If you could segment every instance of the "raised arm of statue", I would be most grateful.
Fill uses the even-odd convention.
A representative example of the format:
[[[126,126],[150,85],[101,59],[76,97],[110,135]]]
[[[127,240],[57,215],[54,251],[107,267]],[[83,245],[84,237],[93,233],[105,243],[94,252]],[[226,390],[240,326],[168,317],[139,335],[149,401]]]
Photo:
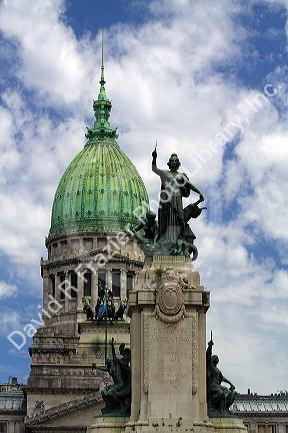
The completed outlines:
[[[162,174],[162,170],[158,169],[156,161],[157,159],[157,153],[156,148],[152,153],[152,171],[158,175],[160,176]]]
[[[208,346],[206,352],[206,368],[208,373],[210,373],[212,369],[212,348],[214,344],[212,340],[212,339],[208,342]]]

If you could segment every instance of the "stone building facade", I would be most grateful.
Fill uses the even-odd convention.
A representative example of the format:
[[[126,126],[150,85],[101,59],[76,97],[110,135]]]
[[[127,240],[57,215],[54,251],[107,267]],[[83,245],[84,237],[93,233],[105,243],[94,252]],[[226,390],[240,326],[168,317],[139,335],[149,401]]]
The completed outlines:
[[[18,384],[17,378],[10,378],[8,383],[0,385],[0,433],[24,433],[25,431],[24,421],[25,419],[27,409],[25,387],[22,385]]]
[[[263,395],[251,394],[249,391],[248,394],[240,394],[236,396],[236,399],[232,409],[234,413],[242,418],[246,426],[249,433],[288,433],[288,394],[284,393],[279,394]]]
[[[69,165],[60,181],[54,197],[49,235],[46,239],[47,259],[41,259],[41,272],[43,280],[43,312],[44,326],[37,331],[30,349],[31,369],[26,389],[27,403],[26,429],[30,432],[83,432],[103,406],[100,390],[106,385],[108,378],[97,366],[104,366],[105,342],[105,324],[87,320],[83,303],[83,297],[94,313],[100,288],[105,287],[112,292],[117,310],[120,300],[127,299],[129,291],[133,289],[136,275],[143,266],[144,256],[130,228],[139,222],[138,217],[147,211],[149,204],[145,186],[135,167],[118,145],[116,129],[111,127],[109,120],[111,104],[105,92],[104,67],[102,63],[99,98],[93,103],[95,118],[94,126],[87,130],[85,146]],[[108,321],[106,328],[109,340],[114,337],[117,346],[121,343],[130,344],[129,323],[125,319],[113,323]]]

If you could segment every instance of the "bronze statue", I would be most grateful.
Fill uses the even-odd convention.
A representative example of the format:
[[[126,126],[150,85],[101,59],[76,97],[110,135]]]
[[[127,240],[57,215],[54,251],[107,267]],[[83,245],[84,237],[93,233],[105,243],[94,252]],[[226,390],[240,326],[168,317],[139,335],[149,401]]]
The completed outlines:
[[[119,306],[115,314],[115,320],[124,320],[124,314],[127,307],[127,300],[122,300],[121,298]],[[120,348],[119,346],[119,350],[120,352]]]
[[[230,412],[229,407],[233,404],[235,397],[236,393],[234,385],[227,379],[223,375],[217,366],[219,361],[218,355],[212,355],[212,348],[214,344],[212,340],[212,334],[211,339],[208,344],[208,347],[206,353],[207,382],[207,395],[208,413],[209,417],[233,417],[234,415]],[[230,388],[221,385],[222,381],[230,385]]]
[[[148,241],[155,242],[157,238],[158,234],[158,225],[156,221],[156,214],[152,211],[151,210],[146,213],[146,220],[141,222],[134,230],[137,232],[141,230],[145,231],[144,232],[144,238]]]
[[[122,357],[123,358],[117,358],[115,351],[114,338],[111,339],[112,356],[107,359],[107,367],[97,367],[98,369],[107,371],[113,380],[113,384],[108,385],[103,389],[101,393],[106,406],[102,411],[102,415],[115,416],[129,416],[131,407],[131,371],[130,367],[131,355],[131,351],[122,344],[119,347],[119,351]]]
[[[159,225],[157,242],[162,253],[171,254],[179,254],[190,255],[193,251],[193,260],[197,254],[197,250],[193,243],[195,236],[188,225],[188,222],[191,217],[195,218],[200,215],[203,208],[198,208],[198,204],[205,199],[203,195],[189,180],[186,174],[178,171],[181,164],[176,154],[171,154],[168,164],[169,170],[162,170],[158,168],[156,163],[157,157],[156,147],[152,154],[152,170],[161,178],[161,190],[159,207],[158,212],[158,225]],[[182,200],[183,197],[189,197],[191,191],[195,192],[199,194],[199,200],[195,203],[186,207],[184,212]]]
[[[90,305],[88,298],[84,296],[82,299],[83,309],[83,310],[86,315],[87,320],[93,320],[94,317],[92,307]]]
[[[132,228],[135,238],[139,241],[139,245],[143,251],[146,256],[153,256],[156,250],[156,242],[158,235],[158,225],[156,219],[156,214],[152,211],[148,211],[144,220],[139,223],[135,228]],[[144,236],[137,232],[142,231],[144,232]]]
[[[105,286],[103,286],[99,285],[99,290],[98,297],[95,309],[95,319],[99,322],[103,320],[114,320],[115,318],[115,308],[113,294],[111,290],[110,290]]]

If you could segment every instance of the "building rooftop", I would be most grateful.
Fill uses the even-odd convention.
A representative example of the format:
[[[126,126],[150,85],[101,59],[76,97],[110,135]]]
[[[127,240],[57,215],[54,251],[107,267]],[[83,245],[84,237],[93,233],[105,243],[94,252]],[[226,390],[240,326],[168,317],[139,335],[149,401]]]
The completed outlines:
[[[26,412],[26,397],[24,392],[20,390],[18,391],[8,391],[0,392],[0,411],[21,411]]]
[[[4,384],[0,384],[0,412],[17,411],[26,412],[26,396],[24,390],[23,392],[24,385],[19,384],[16,377],[10,377],[8,383]]]
[[[234,413],[239,412],[241,413],[246,412],[264,412],[275,413],[284,412],[288,412],[288,394],[284,393],[278,394],[273,394],[265,396],[261,395],[253,394],[238,394],[235,399],[235,401],[231,409]]]

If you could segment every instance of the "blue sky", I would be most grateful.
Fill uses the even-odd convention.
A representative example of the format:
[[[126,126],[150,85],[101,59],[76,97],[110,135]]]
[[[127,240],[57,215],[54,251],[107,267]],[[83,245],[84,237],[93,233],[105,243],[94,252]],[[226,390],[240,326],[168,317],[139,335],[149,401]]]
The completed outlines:
[[[158,0],[96,0],[49,0],[45,1],[11,0],[0,3],[0,126],[1,130],[0,151],[0,339],[1,343],[0,380],[5,382],[14,374],[24,382],[29,372],[29,338],[21,351],[15,350],[5,337],[13,330],[20,330],[38,316],[41,300],[40,257],[45,255],[44,238],[48,234],[53,196],[64,169],[84,144],[85,126],[92,123],[92,100],[97,96],[100,64],[100,28],[105,30],[107,92],[113,103],[111,121],[120,131],[119,144],[136,165],[147,186],[151,199],[158,200],[159,186],[150,170],[150,155],[156,138],[159,143],[159,165],[165,165],[170,153],[177,150],[184,170],[206,196],[208,211],[192,225],[200,255],[195,265],[200,272],[203,284],[211,290],[211,307],[207,315],[207,330],[213,328],[215,343],[223,372],[243,393],[249,388],[258,393],[271,393],[288,387],[287,310],[288,281],[287,266],[288,143],[287,120],[287,2],[283,0],[218,1]]]

